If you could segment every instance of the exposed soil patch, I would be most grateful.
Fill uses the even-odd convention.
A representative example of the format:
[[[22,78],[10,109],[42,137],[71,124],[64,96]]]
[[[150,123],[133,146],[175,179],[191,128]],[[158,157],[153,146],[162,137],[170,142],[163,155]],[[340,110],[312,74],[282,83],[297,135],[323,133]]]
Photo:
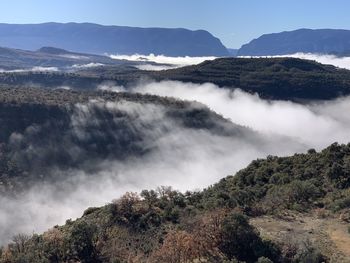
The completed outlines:
[[[278,216],[264,216],[251,219],[251,223],[260,231],[261,235],[265,238],[281,244],[300,244],[306,246],[312,245],[313,246],[330,259],[330,262],[339,263],[350,263],[350,235],[348,232],[348,227],[350,224],[343,222],[338,218],[334,216],[328,216],[324,218],[319,218],[315,213],[306,215],[293,212],[287,212]]]

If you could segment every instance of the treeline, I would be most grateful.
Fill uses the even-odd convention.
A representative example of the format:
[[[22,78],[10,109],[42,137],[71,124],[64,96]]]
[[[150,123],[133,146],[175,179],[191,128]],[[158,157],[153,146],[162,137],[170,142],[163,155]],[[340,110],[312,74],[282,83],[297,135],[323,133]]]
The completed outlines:
[[[85,211],[83,217],[75,221],[68,220],[64,226],[56,226],[42,235],[19,235],[15,236],[12,243],[2,249],[0,262],[118,262],[236,262],[322,262],[326,260],[319,252],[311,247],[297,247],[292,254],[289,247],[282,248],[270,241],[262,239],[257,229],[250,225],[248,217],[239,209],[230,210],[222,208],[211,210],[205,210],[197,208],[196,193],[188,193],[182,194],[165,186],[153,191],[144,191],[139,195],[135,193],[128,193],[103,208],[90,208]]]
[[[350,71],[344,69],[340,69],[329,65],[325,65],[312,61],[293,58],[222,58],[211,61],[207,61],[197,65],[157,72],[151,74],[157,80],[169,79],[187,82],[202,83],[210,82],[218,85],[222,87],[237,88],[250,93],[258,93],[262,98],[271,99],[300,101],[307,100],[327,100],[350,94]]]
[[[240,171],[235,175],[223,179],[217,184],[209,188],[202,193],[205,207],[212,207],[221,206],[230,208],[241,207],[247,214],[254,215],[278,213],[282,210],[287,209],[306,212],[314,208],[322,208],[335,212],[348,207],[350,198],[350,193],[348,190],[350,186],[350,144],[346,145],[340,145],[336,143],[318,153],[311,148],[307,154],[296,154],[291,157],[278,157],[270,156],[266,159],[256,160],[251,163],[247,168]]]

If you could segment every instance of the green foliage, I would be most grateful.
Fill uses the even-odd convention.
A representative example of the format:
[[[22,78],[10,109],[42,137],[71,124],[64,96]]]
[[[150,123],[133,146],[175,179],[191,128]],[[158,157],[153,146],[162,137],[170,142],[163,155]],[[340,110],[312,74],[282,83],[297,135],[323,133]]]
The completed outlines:
[[[202,194],[202,206],[209,208],[215,206],[228,207],[232,208],[239,207],[248,213],[256,214],[273,212],[277,214],[280,209],[289,209],[301,211],[306,211],[311,208],[321,207],[326,205],[336,211],[343,209],[348,207],[350,195],[348,191],[350,176],[349,177],[350,168],[348,164],[350,155],[350,145],[342,145],[335,144],[316,154],[313,150],[307,154],[296,154],[293,156],[280,158],[271,156],[264,160],[258,160],[254,161],[246,168],[238,172],[234,177],[232,176],[225,178],[215,185],[205,190]]]
[[[182,193],[169,187],[160,187],[154,190],[143,190],[140,195],[136,193],[128,193],[104,207],[87,209],[82,218],[75,221],[67,220],[66,226],[56,227],[41,235],[27,236],[18,236],[9,246],[2,248],[1,263],[24,262],[67,262],[71,261],[90,262],[124,262],[131,258],[136,261],[141,259],[147,261],[156,256],[170,258],[175,255],[187,258],[198,258],[197,254],[211,262],[310,262],[327,262],[326,258],[309,243],[281,246],[261,238],[256,228],[249,224],[249,217],[269,213],[278,214],[286,210],[295,210],[306,213],[315,208],[329,209],[335,212],[343,210],[341,214],[346,214],[350,206],[350,190],[347,183],[349,170],[348,162],[350,154],[350,145],[334,144],[320,152],[310,151],[306,154],[295,154],[294,156],[281,158],[270,156],[266,159],[253,161],[248,167],[240,171],[234,176],[229,176],[204,191]]]
[[[219,249],[230,259],[237,259],[241,261],[250,262],[256,262],[260,256],[264,256],[271,253],[271,250],[264,243],[261,239],[257,231],[248,223],[248,219],[241,214],[234,213],[228,216],[222,223],[221,238],[219,245]]]
[[[96,263],[100,262],[97,253],[96,249],[97,231],[96,226],[89,224],[83,221],[76,221],[71,227],[69,234],[65,237],[63,246],[67,248],[67,256],[69,260],[75,259],[83,263]]]

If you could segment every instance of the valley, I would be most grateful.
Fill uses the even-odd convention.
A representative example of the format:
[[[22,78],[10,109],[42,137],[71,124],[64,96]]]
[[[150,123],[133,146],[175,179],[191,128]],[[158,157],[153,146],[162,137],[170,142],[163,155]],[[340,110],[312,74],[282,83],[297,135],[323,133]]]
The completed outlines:
[[[315,0],[223,1],[154,0],[146,1],[110,0],[41,1],[4,0],[1,6],[0,27],[0,263],[350,263],[350,36],[348,11],[350,4],[342,0],[333,0],[332,4]]]

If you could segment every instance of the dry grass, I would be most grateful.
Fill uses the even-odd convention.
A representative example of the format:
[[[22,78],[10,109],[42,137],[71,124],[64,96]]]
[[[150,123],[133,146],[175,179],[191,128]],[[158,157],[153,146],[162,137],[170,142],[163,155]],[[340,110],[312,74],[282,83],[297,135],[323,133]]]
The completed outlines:
[[[350,263],[350,235],[348,232],[348,228],[349,224],[342,222],[339,218],[330,216],[321,218],[315,213],[305,215],[293,212],[290,212],[287,216],[283,217],[264,216],[251,219],[251,224],[258,228],[264,238],[268,239],[281,244],[288,244],[293,243],[306,244],[310,243],[324,255],[330,259],[330,262],[337,263]]]

